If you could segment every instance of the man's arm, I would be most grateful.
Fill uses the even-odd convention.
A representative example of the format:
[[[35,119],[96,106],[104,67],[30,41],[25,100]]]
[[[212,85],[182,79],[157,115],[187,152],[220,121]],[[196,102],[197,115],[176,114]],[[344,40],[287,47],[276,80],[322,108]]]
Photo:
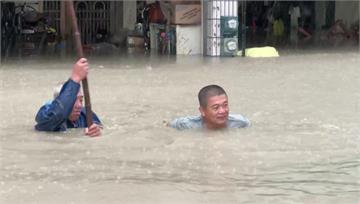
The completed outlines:
[[[186,116],[188,117],[183,117],[177,118],[170,122],[169,125],[169,126],[178,130],[182,130],[191,129],[201,128],[202,126],[202,121],[200,116]]]
[[[58,97],[57,97],[50,103],[46,104],[40,108],[37,114],[35,119],[37,123],[35,127],[36,130],[45,131],[58,131],[65,130],[61,125],[66,121],[69,116],[71,112],[77,97],[80,88],[80,84],[75,82],[70,78],[63,86]]]
[[[228,126],[231,128],[245,128],[251,126],[251,123],[249,119],[244,116],[240,114],[230,114],[228,120]]]
[[[66,127],[63,127],[62,124],[66,121],[70,114],[76,101],[78,92],[79,92],[81,79],[82,80],[87,77],[88,71],[88,64],[86,58],[80,58],[73,66],[72,73],[70,78],[63,86],[60,92],[59,96],[56,97],[52,103],[44,105],[38,112],[35,119],[37,123],[35,127],[37,130],[48,131],[58,131],[65,130]]]

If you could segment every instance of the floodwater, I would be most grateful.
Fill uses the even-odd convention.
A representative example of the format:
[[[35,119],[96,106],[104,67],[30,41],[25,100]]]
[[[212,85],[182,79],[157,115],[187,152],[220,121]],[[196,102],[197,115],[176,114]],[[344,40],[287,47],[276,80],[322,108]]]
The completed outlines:
[[[83,130],[77,129],[62,133],[47,133],[34,131],[34,117],[39,107],[52,97],[52,87],[69,77],[74,59],[41,60],[34,58],[1,63],[0,116],[0,203],[75,203],[215,203],[277,203],[360,204],[360,91],[359,51],[340,53],[333,52],[295,53],[267,59],[233,58],[171,57],[150,57],[138,55],[114,58],[89,58],[91,66],[89,80],[92,108],[100,117],[105,125],[102,137],[90,138],[83,135]],[[203,85],[219,84],[228,91],[231,113],[241,113],[252,121],[251,128],[212,132],[200,131],[177,131],[164,126],[164,122],[180,116],[198,114],[197,92]]]

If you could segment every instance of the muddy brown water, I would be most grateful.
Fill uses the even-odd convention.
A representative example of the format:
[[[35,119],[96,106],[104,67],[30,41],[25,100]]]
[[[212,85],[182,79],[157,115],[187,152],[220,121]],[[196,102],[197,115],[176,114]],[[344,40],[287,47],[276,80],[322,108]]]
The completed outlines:
[[[127,57],[88,58],[91,65],[89,81],[93,110],[99,115],[104,124],[103,137],[91,138],[84,136],[81,128],[62,133],[47,133],[34,131],[34,117],[39,107],[52,97],[52,87],[69,77],[73,59],[53,59],[49,60],[27,59],[2,63],[0,71],[0,143],[0,203],[207,203],[317,203],[322,204],[359,203],[360,193],[360,113],[359,70],[360,58],[358,52],[340,53],[301,53],[266,59],[235,58],[171,57],[150,57],[138,55]],[[241,113],[253,121],[250,128],[215,132],[197,131],[177,131],[164,126],[163,122],[181,116],[198,114],[197,91],[206,84],[219,84],[228,91],[231,113]]]

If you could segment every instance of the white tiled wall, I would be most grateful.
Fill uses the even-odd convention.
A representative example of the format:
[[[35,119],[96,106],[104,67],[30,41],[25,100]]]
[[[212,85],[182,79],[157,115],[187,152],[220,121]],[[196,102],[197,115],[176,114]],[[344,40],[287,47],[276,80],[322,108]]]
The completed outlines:
[[[209,0],[207,11],[208,15],[207,20],[207,55],[214,56],[219,56],[220,54],[220,40],[221,42],[220,35],[220,20],[221,16],[237,16],[238,14],[238,4],[237,0]]]

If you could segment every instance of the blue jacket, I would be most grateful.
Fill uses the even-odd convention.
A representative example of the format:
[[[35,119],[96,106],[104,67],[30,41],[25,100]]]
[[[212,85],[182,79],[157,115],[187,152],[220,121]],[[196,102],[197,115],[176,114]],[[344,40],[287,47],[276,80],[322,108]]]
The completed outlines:
[[[86,115],[85,108],[83,107],[80,114],[79,119],[72,123],[68,118],[71,112],[76,101],[78,93],[81,85],[77,83],[70,79],[63,85],[63,86],[58,97],[57,97],[52,101],[47,103],[41,107],[37,114],[35,119],[37,123],[35,126],[35,129],[41,131],[64,131],[68,128],[82,128],[87,127],[86,119]],[[93,122],[98,124],[102,124],[94,112],[93,115]]]

